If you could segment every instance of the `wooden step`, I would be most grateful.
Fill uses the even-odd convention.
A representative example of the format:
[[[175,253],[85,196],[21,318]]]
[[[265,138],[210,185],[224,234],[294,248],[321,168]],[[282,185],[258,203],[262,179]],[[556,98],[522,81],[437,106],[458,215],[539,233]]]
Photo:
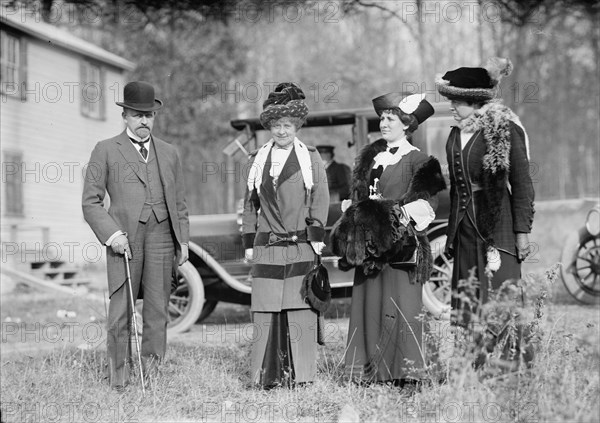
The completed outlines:
[[[58,268],[42,268],[34,269],[30,272],[41,277],[45,275],[51,278],[53,278],[61,274],[65,275],[65,278],[71,277],[75,275],[80,272],[80,269],[73,267],[62,267]]]
[[[73,287],[89,285],[92,282],[88,279],[84,278],[73,278],[69,279],[63,279],[51,280],[63,286],[73,286]]]

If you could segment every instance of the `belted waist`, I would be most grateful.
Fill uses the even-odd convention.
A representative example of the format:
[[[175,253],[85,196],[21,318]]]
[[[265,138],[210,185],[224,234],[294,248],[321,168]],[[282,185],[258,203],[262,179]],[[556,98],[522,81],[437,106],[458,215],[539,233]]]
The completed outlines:
[[[254,243],[255,246],[283,246],[297,244],[303,242],[307,242],[307,237],[305,229],[300,231],[286,233],[258,232],[256,235]]]
[[[162,204],[166,202],[163,200],[159,200],[161,201],[151,202],[145,201],[144,204],[151,205],[151,206],[156,205]]]

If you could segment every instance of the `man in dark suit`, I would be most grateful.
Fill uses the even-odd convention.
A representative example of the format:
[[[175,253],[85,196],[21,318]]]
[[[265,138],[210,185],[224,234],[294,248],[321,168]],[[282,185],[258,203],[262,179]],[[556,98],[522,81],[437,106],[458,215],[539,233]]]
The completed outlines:
[[[107,245],[107,265],[110,302],[109,306],[107,328],[108,374],[111,387],[120,392],[128,383],[129,370],[127,364],[129,356],[128,328],[133,310],[129,306],[125,264],[123,254],[129,254],[131,269],[131,281],[134,299],[143,296],[143,337],[141,350],[144,372],[150,377],[156,375],[157,367],[166,352],[166,331],[171,280],[175,261],[181,266],[188,258],[189,224],[184,192],[183,172],[176,148],[151,134],[157,110],[162,107],[162,101],[155,99],[154,87],[144,81],[130,82],[124,87],[124,101],[115,103],[123,108],[122,117],[126,128],[121,134],[96,144],[87,168],[82,199],[83,215],[101,243]],[[107,192],[110,197],[110,207],[105,210],[104,201]]]
[[[330,202],[339,202],[344,199],[348,199],[350,195],[351,171],[350,167],[344,164],[336,162],[333,158],[334,156],[334,147],[329,145],[320,145],[316,147],[325,165],[330,196]]]

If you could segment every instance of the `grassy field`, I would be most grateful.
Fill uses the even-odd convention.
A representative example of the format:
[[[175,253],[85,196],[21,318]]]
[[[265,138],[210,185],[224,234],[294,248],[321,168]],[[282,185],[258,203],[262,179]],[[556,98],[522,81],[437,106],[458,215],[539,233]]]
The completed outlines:
[[[477,344],[473,336],[458,344],[442,368],[432,367],[425,376],[432,377],[432,384],[415,393],[384,385],[360,386],[350,383],[343,376],[343,358],[348,326],[348,300],[335,300],[326,317],[326,345],[319,349],[318,376],[314,384],[293,389],[258,390],[249,386],[249,352],[252,327],[248,307],[220,304],[210,317],[187,333],[171,337],[160,379],[142,396],[140,386],[131,384],[122,395],[110,391],[104,377],[106,361],[105,342],[106,303],[73,297],[57,296],[22,287],[1,297],[1,355],[0,408],[4,422],[304,422],[600,422],[600,308],[575,304],[559,281],[549,286],[544,271],[558,261],[566,235],[580,227],[591,202],[539,205],[531,240],[539,247],[537,253],[523,266],[528,294],[527,306],[510,317],[518,316],[537,333],[534,364],[502,371],[499,366],[488,366],[476,371],[472,365]],[[445,382],[439,383],[440,375],[446,376]]]
[[[341,421],[389,422],[596,422],[600,420],[598,409],[600,364],[598,327],[600,323],[598,308],[548,302],[542,309],[540,338],[533,368],[522,367],[512,372],[475,371],[470,365],[471,358],[458,350],[447,362],[447,380],[443,383],[436,382],[413,394],[387,385],[359,386],[345,381],[341,362],[346,341],[347,321],[347,301],[336,301],[327,316],[326,345],[320,349],[318,378],[312,385],[291,389],[258,390],[250,387],[248,374],[250,321],[247,307],[219,306],[206,324],[197,326],[189,333],[172,337],[160,379],[143,396],[138,385],[129,386],[122,395],[110,391],[104,379],[106,357],[103,338],[99,340],[94,328],[103,328],[103,312],[77,300],[20,293],[19,300],[5,296],[2,300],[2,345],[1,398],[2,420],[8,422],[79,422],[88,421],[147,422],[223,421],[236,422],[318,422]],[[76,313],[72,318],[56,317],[59,308]],[[94,349],[76,348],[91,339]],[[527,310],[530,317],[534,310],[532,300]]]

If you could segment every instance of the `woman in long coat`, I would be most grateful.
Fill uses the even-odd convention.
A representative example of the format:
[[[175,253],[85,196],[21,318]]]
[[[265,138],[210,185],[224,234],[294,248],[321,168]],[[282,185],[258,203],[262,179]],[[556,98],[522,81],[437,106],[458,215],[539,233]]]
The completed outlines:
[[[370,252],[381,251],[388,242],[390,216],[387,207],[381,216],[379,206],[396,204],[401,205],[402,225],[417,230],[423,247],[429,247],[423,232],[435,216],[433,208],[437,206],[437,192],[445,187],[439,163],[435,158],[430,157],[411,144],[410,139],[412,132],[434,112],[432,106],[419,93],[403,99],[401,93],[390,93],[372,100],[374,107],[379,116],[382,138],[367,146],[359,153],[353,173],[352,188],[352,205],[345,210],[341,220],[332,233],[332,248],[341,256],[340,267],[356,265],[354,280],[345,364],[345,372],[351,380],[361,382],[388,382],[400,385],[417,382],[421,376],[411,370],[423,368],[422,341],[422,325],[418,318],[422,311],[422,283],[427,279],[431,265],[430,248],[420,248],[416,267],[391,268],[386,253],[369,258]]]
[[[448,72],[436,82],[438,91],[451,101],[451,109],[458,124],[451,131],[446,146],[451,185],[451,209],[447,234],[447,249],[454,257],[452,284],[453,295],[452,306],[455,323],[468,322],[477,305],[487,302],[490,289],[497,290],[505,280],[521,278],[521,262],[531,253],[528,237],[532,227],[534,211],[534,191],[530,174],[527,136],[517,116],[499,101],[493,99],[497,96],[499,80],[512,72],[512,63],[507,59],[495,58],[489,60],[484,68],[459,68]],[[468,305],[459,301],[459,294],[465,288],[459,286],[459,281],[468,279],[473,268],[480,285],[475,291],[476,301]]]
[[[251,356],[251,376],[253,383],[268,388],[312,381],[316,374],[317,334],[318,316],[301,297],[300,293],[303,277],[311,270],[317,254],[321,253],[325,233],[323,225],[327,218],[329,198],[325,169],[316,148],[304,145],[295,135],[304,122],[308,112],[302,90],[293,83],[283,83],[278,85],[263,104],[263,112],[260,117],[262,125],[271,131],[272,138],[251,156],[243,218],[243,241],[247,259],[252,262],[252,284],[251,309],[253,316],[254,332]]]

